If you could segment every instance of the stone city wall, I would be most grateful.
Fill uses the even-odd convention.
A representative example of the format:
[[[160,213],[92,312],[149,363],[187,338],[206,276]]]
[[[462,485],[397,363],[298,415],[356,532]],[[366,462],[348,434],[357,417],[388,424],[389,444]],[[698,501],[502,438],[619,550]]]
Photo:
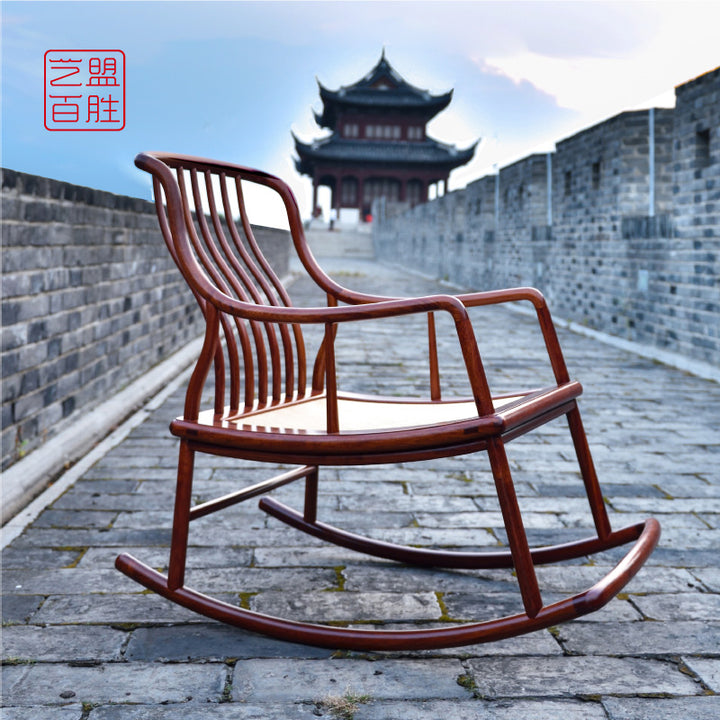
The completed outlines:
[[[717,366],[720,355],[720,302],[718,253],[720,246],[720,68],[676,89],[676,108],[625,112],[558,143],[555,152],[530,156],[429,203],[412,209],[379,205],[375,212],[374,241],[378,257],[449,281],[469,289],[489,289],[520,285],[535,285],[547,296],[555,315],[609,333]]]
[[[2,461],[3,470],[67,426],[84,412],[89,411],[203,332],[201,312],[165,247],[152,203],[5,169],[2,173]],[[285,232],[259,228],[258,239],[272,247],[271,253],[285,274],[289,258],[289,237]]]

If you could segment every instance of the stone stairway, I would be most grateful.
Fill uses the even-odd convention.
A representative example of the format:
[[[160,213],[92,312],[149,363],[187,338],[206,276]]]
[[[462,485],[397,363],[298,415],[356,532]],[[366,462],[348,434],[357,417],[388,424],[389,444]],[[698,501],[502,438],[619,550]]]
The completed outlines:
[[[340,257],[364,259],[371,259],[375,257],[372,236],[369,229],[364,231],[342,228],[331,231],[325,229],[313,228],[306,230],[306,237],[313,253],[317,257]]]

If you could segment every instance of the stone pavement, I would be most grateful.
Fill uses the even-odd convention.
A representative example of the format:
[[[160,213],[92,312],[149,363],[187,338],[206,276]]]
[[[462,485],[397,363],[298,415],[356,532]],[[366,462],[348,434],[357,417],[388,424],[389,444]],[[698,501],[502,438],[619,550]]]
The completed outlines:
[[[585,385],[581,408],[614,525],[626,525],[652,514],[660,519],[664,536],[648,564],[621,595],[600,612],[572,623],[497,643],[435,652],[397,653],[335,652],[284,643],[213,623],[147,592],[113,569],[114,556],[125,549],[160,569],[166,567],[177,447],[166,426],[183,405],[180,390],[59,497],[3,553],[3,719],[8,720],[239,720],[274,718],[436,719],[569,720],[718,719],[720,708],[720,386],[562,330],[560,336],[572,375]],[[253,500],[192,524],[189,584],[252,609],[308,620],[414,626],[493,616],[518,609],[518,595],[510,572],[428,571],[395,565],[324,544],[267,518]],[[473,456],[410,466],[361,467],[321,473],[320,517],[345,528],[416,545],[465,548],[501,544],[504,534],[486,462]],[[589,519],[564,425],[560,420],[507,448],[531,539],[540,543],[588,534]],[[400,326],[394,321],[343,327],[339,337],[339,373],[343,387],[401,393],[425,386],[422,320]],[[549,376],[532,317],[497,308],[474,311],[478,338],[494,390],[513,389]],[[341,282],[363,289],[399,295],[448,291],[434,283],[356,259],[333,261]],[[195,492],[201,501],[266,476],[255,464],[200,457]],[[546,599],[589,586],[617,556],[617,552],[537,571]],[[445,388],[463,390],[463,376],[450,335],[441,343]],[[303,280],[290,287],[297,304],[322,302]],[[294,484],[275,493],[299,504],[303,487]]]

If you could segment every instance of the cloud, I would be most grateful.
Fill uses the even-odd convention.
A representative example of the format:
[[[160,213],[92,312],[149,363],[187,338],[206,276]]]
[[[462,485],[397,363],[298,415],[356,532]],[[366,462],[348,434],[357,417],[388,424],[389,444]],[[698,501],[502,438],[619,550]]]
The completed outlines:
[[[472,58],[482,70],[508,78],[518,85],[527,82],[553,97],[560,107],[577,111],[583,123],[589,123],[659,98],[659,103],[668,104],[668,93],[673,87],[715,67],[720,61],[720,46],[717,33],[720,26],[720,4],[713,2],[686,2],[682,3],[630,3],[624,6],[602,3],[568,3],[568,33],[557,33],[555,44],[548,35],[542,42],[527,41],[523,49],[493,53]],[[622,24],[622,14],[627,12],[632,22]],[[621,32],[608,32],[615,24],[622,28]],[[608,15],[604,19],[599,11]]]
[[[627,60],[618,58],[569,58],[553,57],[528,51],[511,56],[501,57],[489,57],[482,60],[481,67],[483,71],[509,78],[518,85],[526,82],[554,98],[560,107],[582,111],[584,115],[594,116],[603,112],[608,105],[608,96],[623,96],[637,91],[637,81],[631,74],[628,78]]]

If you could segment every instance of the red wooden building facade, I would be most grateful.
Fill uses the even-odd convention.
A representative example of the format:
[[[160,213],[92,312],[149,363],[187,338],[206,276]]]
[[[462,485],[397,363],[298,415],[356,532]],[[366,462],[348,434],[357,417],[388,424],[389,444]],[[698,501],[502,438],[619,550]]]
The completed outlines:
[[[332,131],[330,136],[306,144],[294,137],[297,154],[296,166],[299,172],[309,176],[313,182],[313,208],[317,208],[319,186],[330,187],[332,208],[337,211],[348,208],[357,209],[364,220],[369,214],[373,200],[382,196],[392,202],[406,202],[412,205],[427,201],[429,186],[439,182],[445,192],[450,171],[472,160],[477,143],[465,150],[458,150],[455,146],[442,143],[428,136],[426,130],[427,123],[450,104],[452,91],[439,95],[433,95],[408,83],[391,66],[383,52],[380,61],[364,78],[352,85],[332,91],[319,84],[323,111],[314,115],[318,125]]]

